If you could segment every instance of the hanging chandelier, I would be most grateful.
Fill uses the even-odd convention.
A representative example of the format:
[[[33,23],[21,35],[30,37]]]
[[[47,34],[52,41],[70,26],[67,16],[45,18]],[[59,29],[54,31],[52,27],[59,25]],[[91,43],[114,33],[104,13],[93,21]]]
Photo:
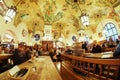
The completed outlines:
[[[81,13],[80,17],[81,21],[84,26],[88,26],[89,24],[89,17],[86,12],[83,13],[83,10],[82,11],[79,5],[79,2],[77,2],[78,7]],[[87,10],[84,10],[84,12],[85,11]]]
[[[14,17],[16,14],[16,8],[12,6],[9,8],[8,9],[4,17],[6,23],[9,22],[11,22]]]
[[[14,17],[15,17],[18,4],[23,1],[21,0],[19,0],[17,4],[15,6],[7,7],[6,3],[4,1],[5,6],[6,4],[7,10],[5,14],[4,17],[6,23],[9,22],[11,22]]]
[[[81,21],[84,26],[88,26],[89,24],[89,18],[87,14],[83,14],[83,12],[80,17],[81,19]]]

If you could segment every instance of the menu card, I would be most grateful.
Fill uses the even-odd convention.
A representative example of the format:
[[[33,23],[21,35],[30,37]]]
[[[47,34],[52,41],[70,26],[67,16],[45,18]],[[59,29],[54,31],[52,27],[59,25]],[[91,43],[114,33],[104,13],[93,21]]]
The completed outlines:
[[[17,66],[15,66],[11,69],[9,70],[9,74],[12,76],[21,69],[16,65]]]

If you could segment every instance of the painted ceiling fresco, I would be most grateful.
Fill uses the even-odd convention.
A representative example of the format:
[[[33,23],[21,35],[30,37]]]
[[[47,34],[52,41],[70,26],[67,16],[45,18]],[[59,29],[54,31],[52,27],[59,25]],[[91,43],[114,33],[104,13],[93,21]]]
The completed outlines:
[[[75,33],[84,27],[81,23],[81,22],[79,18],[81,14],[81,13],[85,13],[89,15],[90,22],[89,29],[95,32],[96,27],[100,21],[101,20],[103,20],[107,18],[111,18],[117,21],[118,23],[120,20],[119,16],[118,18],[118,13],[115,12],[114,7],[115,5],[113,4],[119,5],[115,3],[120,1],[118,0],[13,0],[13,5],[15,5],[17,9],[17,15],[16,15],[14,20],[14,24],[16,27],[22,22],[26,24],[28,28],[29,32],[31,32],[34,30],[43,31],[44,29],[44,25],[52,25],[53,32],[56,34],[57,32],[60,33],[61,31],[60,32],[61,27],[59,26],[62,26],[62,34],[67,37],[71,32],[74,33]],[[1,8],[0,10],[2,10]]]

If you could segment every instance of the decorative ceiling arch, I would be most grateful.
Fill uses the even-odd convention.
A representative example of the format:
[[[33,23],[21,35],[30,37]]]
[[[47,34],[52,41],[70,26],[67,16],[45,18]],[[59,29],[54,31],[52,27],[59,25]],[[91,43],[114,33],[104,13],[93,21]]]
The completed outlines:
[[[18,41],[17,35],[15,33],[15,32],[9,29],[4,32],[2,38],[4,42],[12,42],[12,43],[17,43]],[[6,35],[9,35],[10,37],[6,37]],[[10,38],[11,37],[11,38]]]

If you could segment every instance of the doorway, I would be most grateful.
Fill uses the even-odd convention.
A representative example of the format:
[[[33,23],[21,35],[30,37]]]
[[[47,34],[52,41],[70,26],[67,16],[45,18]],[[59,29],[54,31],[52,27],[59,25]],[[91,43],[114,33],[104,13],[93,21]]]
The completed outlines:
[[[51,47],[52,49],[53,47],[53,41],[42,41],[42,45],[43,51],[49,51]]]

